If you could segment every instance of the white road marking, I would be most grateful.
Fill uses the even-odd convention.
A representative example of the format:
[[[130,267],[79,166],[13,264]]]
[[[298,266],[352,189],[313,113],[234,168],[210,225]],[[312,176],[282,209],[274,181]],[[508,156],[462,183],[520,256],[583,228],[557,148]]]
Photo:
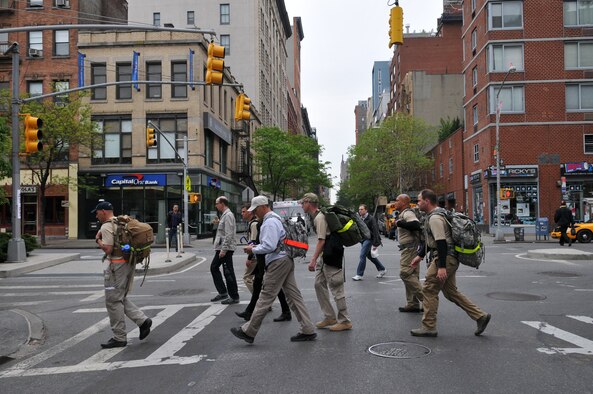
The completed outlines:
[[[519,254],[515,255],[516,258],[526,260],[532,261],[540,263],[543,261],[548,262],[554,262],[559,263],[565,265],[573,266],[577,266],[578,264],[577,263],[573,263],[565,260],[542,259],[538,259],[526,257],[527,253],[521,253],[523,254]]]
[[[65,291],[63,292],[34,292],[12,293],[0,293],[0,297],[24,297],[39,296],[46,297],[50,295],[73,295],[90,294],[94,294],[94,291]]]
[[[41,289],[62,288],[84,288],[103,287],[103,285],[101,284],[96,284],[90,285],[39,285],[17,286],[0,286],[0,290],[5,289]]]
[[[6,377],[29,376],[96,371],[110,371],[122,368],[129,368],[149,366],[172,365],[182,365],[193,364],[205,359],[207,355],[178,356],[174,355],[218,316],[227,306],[220,304],[198,303],[196,304],[183,304],[145,307],[141,309],[163,309],[153,319],[153,328],[155,328],[174,314],[186,307],[207,306],[209,307],[189,324],[163,344],[145,359],[130,360],[126,361],[105,362],[126,349],[124,348],[102,350],[80,363],[75,365],[44,368],[31,368],[36,365],[64,351],[95,334],[107,327],[110,319],[106,318],[62,343],[51,348],[46,351],[21,362],[10,368],[0,373],[0,378]],[[75,313],[86,313],[105,312],[105,308],[90,308],[75,311]],[[128,334],[133,335],[139,331],[137,327]]]
[[[567,315],[567,317],[589,324],[593,324],[593,318],[586,316]]]
[[[91,302],[101,298],[104,297],[104,293],[105,293],[104,289],[99,291],[98,291],[83,299],[79,302]]]
[[[593,289],[575,289],[575,291],[586,292],[593,291]]]
[[[38,301],[24,302],[4,303],[0,303],[0,307],[2,308],[6,308],[18,306],[26,306],[37,305],[50,302],[52,301],[48,300],[46,301]]]
[[[532,327],[543,333],[549,334],[564,341],[571,343],[577,346],[576,348],[561,348],[557,347],[545,348],[538,348],[537,351],[548,354],[572,354],[593,355],[593,341],[584,338],[550,325],[546,322],[534,321],[523,321],[521,322]],[[579,316],[568,316],[582,321],[582,318],[587,319],[587,317]]]

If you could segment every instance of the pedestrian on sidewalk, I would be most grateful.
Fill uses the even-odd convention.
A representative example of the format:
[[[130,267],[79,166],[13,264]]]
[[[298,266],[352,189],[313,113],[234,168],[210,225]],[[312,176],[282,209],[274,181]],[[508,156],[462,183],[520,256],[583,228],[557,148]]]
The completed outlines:
[[[452,230],[444,215],[437,212],[443,208],[438,208],[436,194],[431,189],[423,189],[419,195],[418,204],[420,210],[427,213],[424,232],[426,245],[430,253],[429,257],[430,261],[422,291],[424,311],[421,328],[411,330],[411,336],[428,337],[437,337],[437,315],[439,303],[439,293],[442,291],[446,299],[454,303],[466,312],[477,324],[477,328],[474,333],[477,337],[483,333],[492,317],[483,311],[457,289],[456,282],[456,274],[459,264],[453,247]],[[412,260],[411,266],[417,266],[424,257],[424,250],[419,251],[419,255]]]
[[[172,248],[174,243],[176,252],[178,252],[177,233],[178,225],[182,223],[182,217],[179,207],[176,203],[172,208],[167,215],[167,226],[169,229],[169,247]]]
[[[221,304],[235,304],[239,302],[238,288],[234,270],[232,257],[236,246],[236,228],[235,219],[228,205],[228,200],[225,196],[221,196],[216,199],[215,205],[221,215],[216,234],[214,243],[215,255],[211,263],[210,269],[218,295],[211,299],[212,302],[222,301]],[[226,287],[220,270],[222,265],[224,277],[226,280]]]
[[[118,227],[113,211],[113,205],[106,201],[101,201],[92,212],[102,224],[96,235],[95,240],[99,247],[105,254],[105,258],[109,263],[104,272],[105,284],[105,301],[112,331],[114,336],[100,346],[105,349],[110,348],[125,347],[127,343],[127,334],[125,320],[126,316],[139,326],[139,339],[142,340],[149,335],[152,322],[138,307],[127,298],[133,282],[135,267],[125,260],[121,245],[116,244]]]
[[[344,252],[344,247],[336,234],[330,232],[326,218],[319,208],[319,200],[317,195],[313,193],[306,193],[300,201],[304,211],[312,219],[317,237],[317,242],[314,253],[308,266],[309,271],[315,272],[315,291],[321,309],[324,315],[324,319],[316,324],[316,328],[327,328],[331,331],[338,331],[349,330],[353,327],[347,309],[344,285],[344,273],[342,268]],[[331,304],[329,297],[330,290],[333,296],[337,309],[337,315]]]
[[[260,245],[247,245],[244,249],[244,253],[252,253],[256,255],[265,255],[265,267],[264,284],[250,320],[242,326],[230,330],[232,334],[248,343],[252,343],[260,328],[262,322],[274,300],[281,289],[284,291],[289,305],[301,326],[300,330],[295,336],[291,337],[291,342],[313,341],[317,336],[294,275],[294,260],[286,254],[282,247],[286,234],[280,217],[270,209],[267,197],[259,195],[253,198],[249,210],[254,213],[263,222],[260,231]]]
[[[371,239],[365,239],[361,241],[361,248],[357,270],[357,274],[351,278],[355,281],[359,281],[362,280],[366,266],[366,260],[369,259],[374,264],[378,271],[377,278],[382,278],[386,273],[386,269],[378,258],[371,255],[371,250],[376,250],[382,243],[377,223],[374,217],[368,213],[368,208],[366,204],[360,204],[358,211],[359,215],[369,229],[371,235]]]
[[[567,207],[566,202],[562,199],[560,207],[556,210],[554,218],[556,225],[560,227],[560,238],[559,242],[560,246],[564,246],[564,242],[568,242],[568,247],[572,246],[572,239],[567,235],[567,231],[570,226],[571,229],[574,225],[574,218],[571,210]]]

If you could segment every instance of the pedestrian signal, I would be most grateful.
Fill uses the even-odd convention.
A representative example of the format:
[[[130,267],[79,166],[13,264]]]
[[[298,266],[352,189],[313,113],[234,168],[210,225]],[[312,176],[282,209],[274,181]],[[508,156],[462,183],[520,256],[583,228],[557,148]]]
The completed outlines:
[[[189,196],[189,203],[191,204],[195,204],[201,202],[201,194],[199,193],[190,193]]]
[[[39,128],[43,126],[43,123],[42,119],[27,114],[24,121],[25,125],[25,152],[28,154],[37,152],[43,150],[43,145],[41,141],[43,134]]]
[[[389,49],[395,44],[403,45],[403,11],[402,7],[396,6],[392,8],[391,7],[389,23],[390,27],[389,32]]]
[[[503,199],[510,199],[515,198],[515,193],[513,189],[511,188],[502,188],[500,191],[500,198]]]
[[[210,42],[208,48],[207,69],[205,79],[206,84],[222,84],[223,80],[224,61],[225,53],[225,47]]]

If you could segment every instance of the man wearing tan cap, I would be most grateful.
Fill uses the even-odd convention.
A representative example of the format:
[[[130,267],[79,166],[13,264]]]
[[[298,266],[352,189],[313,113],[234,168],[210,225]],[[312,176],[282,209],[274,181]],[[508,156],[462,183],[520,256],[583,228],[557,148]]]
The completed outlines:
[[[342,268],[344,249],[336,235],[330,232],[325,216],[319,209],[319,200],[317,195],[313,193],[306,193],[300,201],[304,211],[312,218],[318,241],[315,248],[314,253],[308,266],[309,271],[316,271],[315,282],[315,290],[321,309],[324,314],[324,319],[316,324],[317,328],[327,328],[331,331],[339,331],[350,330],[352,326],[347,309],[344,288],[344,276]],[[329,291],[331,291],[338,310],[337,317],[329,298]]]

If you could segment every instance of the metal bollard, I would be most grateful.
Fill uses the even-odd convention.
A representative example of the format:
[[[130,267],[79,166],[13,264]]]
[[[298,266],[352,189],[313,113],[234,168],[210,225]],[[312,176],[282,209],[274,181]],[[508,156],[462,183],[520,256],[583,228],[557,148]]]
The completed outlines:
[[[167,227],[165,230],[166,240],[166,258],[165,262],[171,262],[170,255],[169,256],[170,250],[170,242],[169,238],[170,232],[170,228]]]
[[[177,228],[177,256],[175,257],[180,258],[181,256],[182,258],[181,253],[183,246],[183,240],[182,227],[180,223]]]

